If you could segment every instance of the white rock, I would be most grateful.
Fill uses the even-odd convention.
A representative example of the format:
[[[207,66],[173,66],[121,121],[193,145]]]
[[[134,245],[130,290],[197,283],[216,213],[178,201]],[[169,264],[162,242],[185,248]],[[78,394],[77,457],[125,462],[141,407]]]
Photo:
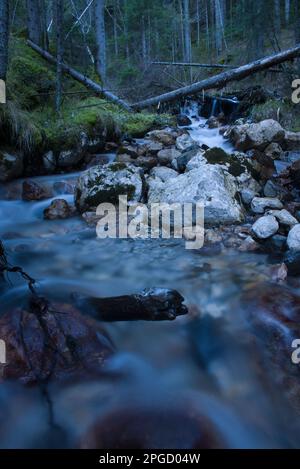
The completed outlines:
[[[236,198],[237,186],[235,178],[218,165],[205,164],[200,168],[194,169],[169,180],[164,183],[156,179],[149,182],[148,203],[157,202],[176,203],[190,203],[203,202],[205,210],[205,223],[210,225],[229,224],[239,222],[243,220],[243,210]]]
[[[150,172],[150,176],[154,177],[158,177],[160,180],[164,182],[172,178],[174,178],[178,176],[178,173],[173,169],[163,166],[153,168]]]
[[[263,150],[271,143],[275,142],[279,142],[283,140],[285,132],[281,125],[277,121],[270,119],[259,122],[261,123],[248,124],[233,126],[230,130],[229,135],[231,140],[234,144],[237,150],[246,151],[250,149],[254,149]]]
[[[297,224],[298,224],[298,220],[289,213],[286,209],[281,209],[283,210],[271,210],[267,212],[267,213],[276,217],[280,224],[287,226],[291,226],[291,227]]]
[[[300,224],[296,224],[290,231],[288,235],[287,242],[287,244],[288,246],[291,251],[300,251]]]
[[[251,208],[254,213],[260,214],[264,213],[266,209],[270,208],[271,209],[279,209],[279,210],[283,208],[283,205],[279,199],[275,198],[264,198],[256,197],[252,200],[251,204]]]
[[[252,231],[255,236],[260,239],[266,239],[274,235],[278,230],[279,229],[279,225],[275,217],[271,215],[265,215],[257,220],[252,227]]]

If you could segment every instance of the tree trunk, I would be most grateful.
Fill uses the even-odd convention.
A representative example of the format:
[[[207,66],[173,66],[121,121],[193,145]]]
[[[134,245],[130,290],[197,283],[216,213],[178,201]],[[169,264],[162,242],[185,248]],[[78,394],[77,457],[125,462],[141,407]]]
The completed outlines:
[[[111,92],[106,91],[99,85],[90,79],[66,64],[62,62],[62,71],[67,74],[80,83],[90,89],[96,94],[105,96],[109,100],[120,106],[126,110],[126,111],[131,112],[131,106],[123,100],[119,98]],[[44,50],[29,40],[28,45],[45,59],[49,62],[55,65],[57,64],[57,60],[48,52]]]
[[[281,9],[280,0],[273,0],[275,1],[274,8],[274,22],[275,32],[278,37],[280,36],[281,26]]]
[[[46,26],[46,9],[44,0],[27,0],[27,15],[28,35],[29,39],[36,43],[38,45],[47,49],[48,45],[48,40]]]
[[[193,84],[189,86],[183,87],[168,93],[136,103],[131,106],[134,109],[142,109],[148,107],[157,105],[161,103],[170,101],[184,97],[184,96],[197,94],[206,89],[221,88],[225,86],[229,81],[240,80],[249,76],[254,73],[259,72],[288,60],[291,60],[300,56],[300,44],[294,48],[263,58],[229,71],[227,71],[217,75]]]
[[[191,36],[190,17],[189,4],[189,0],[183,0],[183,14],[184,36],[184,49],[185,53],[184,55],[185,59],[183,59],[187,62],[191,62],[192,58]]]
[[[288,24],[290,19],[290,10],[291,4],[290,0],[285,0],[285,20],[286,24]]]
[[[97,56],[96,62],[97,72],[99,76],[104,86],[106,82],[106,43],[105,20],[105,0],[96,0],[95,9],[96,36]]]
[[[0,79],[5,81],[6,79],[7,68],[8,60],[8,50],[9,28],[9,0],[1,0],[0,5]]]
[[[295,41],[296,45],[300,43],[300,8],[299,1],[297,0],[295,2]]]
[[[56,10],[55,8],[56,26],[56,56],[57,60],[56,65],[57,65],[56,76],[56,110],[59,114],[61,110],[62,92],[62,73],[63,51],[63,37],[62,39],[63,32],[63,28],[64,0],[56,0],[55,4]]]

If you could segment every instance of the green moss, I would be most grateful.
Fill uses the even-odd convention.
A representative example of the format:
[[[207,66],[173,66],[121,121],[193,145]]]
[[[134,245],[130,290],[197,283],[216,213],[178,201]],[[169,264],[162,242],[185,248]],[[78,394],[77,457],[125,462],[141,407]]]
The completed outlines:
[[[128,184],[117,184],[113,186],[108,186],[95,194],[87,197],[85,200],[86,204],[91,207],[95,207],[102,203],[107,203],[118,204],[119,200],[119,195],[127,194],[128,200],[132,200],[134,196],[135,192],[135,186]]]

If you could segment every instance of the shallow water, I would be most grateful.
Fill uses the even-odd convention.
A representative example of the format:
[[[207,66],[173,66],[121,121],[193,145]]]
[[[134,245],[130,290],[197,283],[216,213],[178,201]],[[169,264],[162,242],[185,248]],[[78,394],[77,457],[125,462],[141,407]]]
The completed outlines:
[[[208,255],[201,251],[186,250],[183,240],[129,240],[97,239],[95,229],[91,228],[78,216],[63,221],[47,221],[43,219],[43,211],[53,199],[39,202],[23,202],[20,198],[21,180],[2,187],[0,205],[0,237],[4,242],[10,262],[20,266],[38,281],[39,291],[56,298],[71,299],[74,292],[101,297],[135,293],[147,287],[166,287],[178,290],[184,297],[192,312],[189,317],[181,317],[170,323],[119,323],[104,326],[117,346],[117,354],[107,364],[107,378],[101,382],[84,382],[52,390],[55,420],[69,437],[61,438],[47,427],[47,409],[38,391],[25,389],[13,384],[2,384],[0,391],[0,407],[4,410],[0,440],[2,447],[76,446],[96,417],[101,420],[115,411],[119,416],[128,408],[146,408],[160,416],[161,409],[188,408],[190,404],[194,410],[207,418],[215,432],[221,435],[226,447],[279,447],[294,446],[298,443],[294,425],[289,427],[290,407],[274,388],[270,397],[270,382],[258,376],[256,350],[249,338],[244,313],[243,294],[269,279],[266,256],[259,254],[238,253],[231,251]],[[219,135],[217,129],[211,130],[204,127],[204,120],[196,115],[190,132],[193,138],[212,147],[230,148],[230,144]],[[14,286],[2,294],[0,307],[2,312],[28,295],[26,286],[16,275],[9,276]],[[169,428],[153,436],[152,447],[168,446],[188,448],[193,446],[192,438],[177,442],[170,424]],[[38,177],[37,181],[52,187],[56,181],[75,181],[79,174]],[[58,195],[71,202],[73,195]],[[7,200],[7,193],[14,194],[14,200]]]

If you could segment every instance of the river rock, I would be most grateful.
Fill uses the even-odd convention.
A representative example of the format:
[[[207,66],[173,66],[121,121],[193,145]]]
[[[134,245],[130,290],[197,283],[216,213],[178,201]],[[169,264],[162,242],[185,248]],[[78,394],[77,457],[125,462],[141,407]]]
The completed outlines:
[[[242,200],[245,205],[250,205],[253,199],[257,194],[256,192],[251,189],[245,188],[247,189],[242,189],[240,192]]]
[[[267,197],[276,198],[278,194],[278,187],[272,180],[268,180],[265,185],[263,190],[264,192],[265,197]]]
[[[256,221],[252,227],[252,231],[255,237],[259,239],[266,239],[277,233],[278,229],[279,229],[279,225],[275,217],[271,215],[267,215],[260,218]]]
[[[281,225],[293,227],[291,226],[298,224],[298,220],[289,213],[286,209],[281,209],[283,210],[271,210],[266,213],[275,216]]]
[[[183,151],[188,149],[190,147],[195,144],[195,142],[189,134],[184,134],[176,138],[176,147],[179,151]]]
[[[134,159],[138,157],[139,156],[138,147],[130,144],[124,144],[120,146],[117,151],[117,156],[125,154],[129,155],[130,157]]]
[[[0,182],[6,182],[21,176],[23,172],[23,155],[20,153],[13,153],[9,151],[0,150]]]
[[[198,150],[197,154],[193,157],[186,163],[186,167],[185,169],[186,171],[190,171],[194,169],[200,168],[202,166],[207,163],[207,161],[204,157],[203,154],[204,154],[203,150],[199,149]]]
[[[147,134],[147,138],[154,141],[158,142],[166,146],[171,146],[175,144],[175,136],[171,130],[153,130]]]
[[[221,167],[217,165],[212,165],[206,164],[200,168],[189,171],[165,182],[149,181],[149,186],[148,199],[149,203],[157,202],[176,203],[190,203],[203,202],[205,209],[205,223],[211,225],[238,223],[243,220],[243,210],[236,198],[237,188],[236,179]]]
[[[161,167],[157,167],[153,168],[150,172],[150,176],[159,178],[160,179],[164,182],[170,179],[174,178],[178,176],[178,174],[175,170],[164,166],[159,166]]]
[[[36,182],[34,181],[27,180],[23,182],[22,189],[22,199],[26,201],[32,201],[41,200],[46,198],[50,196],[50,195],[45,188]]]
[[[283,205],[279,199],[275,198],[266,198],[256,197],[252,200],[251,204],[251,208],[254,213],[260,214],[264,213],[267,208],[274,209],[279,209],[279,210],[283,208]]]
[[[199,147],[197,144],[193,144],[192,146],[185,150],[180,153],[177,157],[173,159],[172,163],[172,167],[177,171],[180,172],[184,172],[186,169],[186,167],[190,160],[200,153],[204,153],[203,152]]]
[[[58,167],[63,168],[72,167],[77,165],[82,161],[84,157],[84,153],[82,151],[78,150],[69,150],[65,151],[61,151],[58,156],[57,161],[57,163]]]
[[[143,193],[143,172],[141,169],[129,164],[119,163],[110,163],[105,165],[93,167],[82,173],[78,180],[75,192],[75,199],[76,205],[80,212],[84,212],[96,207],[101,203],[107,203],[118,204],[118,200],[119,195],[127,195],[128,201],[137,202],[141,201]]]
[[[277,253],[282,252],[286,250],[286,245],[287,237],[279,234],[275,234],[275,235],[268,239],[264,245],[264,249],[272,253],[279,254]]]
[[[61,219],[65,219],[73,215],[74,211],[70,205],[63,199],[56,199],[51,202],[51,203],[49,207],[44,210],[44,218],[50,220]]]
[[[157,155],[158,161],[161,165],[169,165],[175,158],[175,160],[182,154],[174,147],[170,147],[172,148],[167,148],[160,151],[159,151]]]
[[[250,149],[265,150],[268,145],[274,142],[281,142],[284,138],[285,132],[281,125],[276,120],[269,119],[259,122],[261,123],[248,124],[233,126],[228,133],[237,150],[246,151]]]
[[[253,252],[257,251],[261,249],[261,245],[254,240],[251,236],[247,236],[243,241],[241,245],[239,246],[238,250],[241,252]]]
[[[147,154],[153,155],[157,155],[163,148],[163,144],[160,142],[152,141],[148,144],[147,149]]]
[[[300,224],[297,224],[290,230],[288,235],[287,242],[288,248],[292,251],[300,251]]]
[[[147,172],[156,166],[157,166],[157,158],[153,155],[150,154],[146,156],[140,156],[135,160],[133,162],[134,165],[141,168]]]
[[[183,114],[179,114],[176,119],[177,121],[177,125],[180,126],[190,126],[192,123],[191,119],[187,116]]]

